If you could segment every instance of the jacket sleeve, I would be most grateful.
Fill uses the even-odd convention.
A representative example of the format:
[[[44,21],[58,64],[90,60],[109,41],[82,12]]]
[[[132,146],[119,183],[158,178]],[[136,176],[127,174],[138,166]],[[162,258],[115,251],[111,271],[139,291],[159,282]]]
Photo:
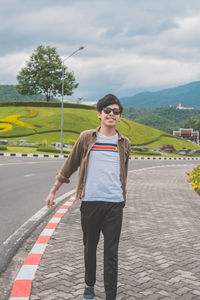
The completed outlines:
[[[80,165],[81,159],[83,152],[83,135],[81,134],[78,139],[76,143],[74,145],[71,152],[63,166],[59,172],[56,176],[56,179],[61,182],[69,183],[70,181],[70,176],[77,170]]]
[[[125,174],[127,179],[128,171],[128,166],[129,160],[130,150],[131,152],[130,147],[130,142],[127,138],[127,148],[126,153],[125,168]]]

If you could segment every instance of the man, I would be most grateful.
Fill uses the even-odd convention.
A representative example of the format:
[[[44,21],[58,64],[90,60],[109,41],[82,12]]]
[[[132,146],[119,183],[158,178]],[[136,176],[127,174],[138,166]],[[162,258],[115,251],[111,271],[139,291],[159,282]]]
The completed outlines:
[[[118,258],[118,247],[121,229],[123,209],[126,198],[126,182],[130,149],[130,144],[128,138],[121,136],[116,129],[116,125],[120,120],[123,108],[118,98],[112,94],[108,94],[98,101],[97,105],[98,115],[102,125],[96,129],[83,131],[80,135],[63,167],[56,177],[56,182],[49,194],[46,200],[47,206],[51,208],[54,203],[54,197],[56,192],[62,184],[64,182],[68,183],[71,175],[80,167],[78,185],[76,198],[81,200],[81,223],[83,234],[85,269],[85,279],[86,287],[83,295],[83,299],[95,299],[94,287],[96,279],[96,253],[97,245],[99,240],[100,232],[104,234],[104,283],[106,294],[106,300],[116,300],[117,288]]]

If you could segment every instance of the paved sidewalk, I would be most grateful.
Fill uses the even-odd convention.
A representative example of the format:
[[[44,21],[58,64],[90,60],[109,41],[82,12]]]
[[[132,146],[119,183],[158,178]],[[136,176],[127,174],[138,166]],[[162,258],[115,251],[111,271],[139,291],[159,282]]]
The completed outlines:
[[[183,172],[191,170],[193,166],[176,166],[149,168],[130,172],[128,179],[128,196],[127,205],[124,211],[124,219],[119,251],[119,268],[118,299],[171,300],[169,299],[192,300],[200,299],[200,197],[193,191],[191,186],[184,180],[188,179]],[[47,247],[35,276],[31,293],[30,300],[49,300],[82,299],[84,284],[84,271],[82,237],[80,223],[80,202],[76,201],[67,214],[63,217]],[[103,284],[103,276],[102,259],[103,244],[102,236],[98,249],[98,259],[96,293],[96,299],[105,299]]]

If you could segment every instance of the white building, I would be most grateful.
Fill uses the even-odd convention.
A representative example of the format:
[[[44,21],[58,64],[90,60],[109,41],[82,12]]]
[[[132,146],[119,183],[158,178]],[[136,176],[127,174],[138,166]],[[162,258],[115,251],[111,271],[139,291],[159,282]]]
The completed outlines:
[[[199,131],[193,131],[193,128],[180,128],[179,131],[173,131],[173,136],[177,136],[185,139],[196,143],[199,144]]]
[[[185,107],[180,104],[175,108],[178,109],[185,109],[183,110],[187,109],[190,110],[195,108],[191,107]]]

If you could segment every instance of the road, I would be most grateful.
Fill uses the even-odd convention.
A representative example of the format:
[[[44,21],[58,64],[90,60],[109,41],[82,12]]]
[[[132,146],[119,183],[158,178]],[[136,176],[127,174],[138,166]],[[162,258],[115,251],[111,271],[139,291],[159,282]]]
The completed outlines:
[[[0,158],[0,236],[0,244],[3,242],[13,233],[26,221],[45,205],[45,200],[50,188],[55,181],[55,176],[63,164],[64,163],[64,159],[18,158]],[[68,191],[72,190],[76,185],[76,176],[72,176],[70,185],[64,184],[57,193],[56,197],[63,194]]]
[[[65,159],[33,158],[29,158],[1,157],[0,160],[0,236],[0,244],[2,243],[11,235],[26,221],[45,205],[45,199],[55,179],[55,175],[64,163]],[[198,161],[176,161],[138,160],[130,160],[129,166],[129,170],[135,170],[145,168],[175,164],[186,164],[186,170],[188,170],[187,165],[192,167],[199,164]],[[57,193],[56,197],[65,193],[75,188],[77,183],[77,172],[72,176],[70,184],[64,184]]]

